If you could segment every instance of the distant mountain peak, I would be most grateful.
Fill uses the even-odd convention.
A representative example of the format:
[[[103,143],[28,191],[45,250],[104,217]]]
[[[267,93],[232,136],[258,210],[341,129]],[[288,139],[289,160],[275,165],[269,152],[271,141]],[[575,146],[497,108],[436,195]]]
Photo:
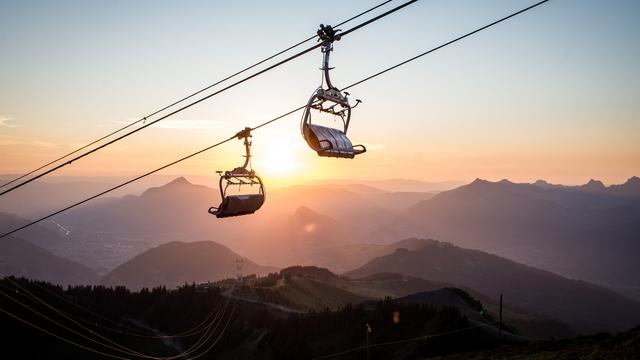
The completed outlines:
[[[605,190],[606,187],[604,185],[601,180],[590,179],[586,184],[581,187],[588,190]]]
[[[587,185],[604,186],[601,180],[590,179],[586,185]]]
[[[184,242],[180,241],[173,241],[152,248],[136,256],[122,264],[103,277],[102,283],[109,286],[122,285],[132,289],[149,288],[162,285],[172,288],[185,283],[216,281],[236,276],[236,262],[238,258],[243,258],[243,274],[249,274],[268,273],[274,271],[274,268],[259,265],[247,258],[239,255],[224,245],[211,241]]]
[[[320,213],[308,207],[304,206],[299,206],[291,217],[293,224],[297,226],[302,226],[306,232],[313,232],[319,226],[337,226],[336,220],[326,215]]]
[[[180,176],[165,184],[149,188],[141,194],[141,198],[146,199],[157,197],[163,198],[189,195],[187,196],[202,200],[204,193],[208,193],[212,190],[206,186],[193,184],[184,177]]]
[[[312,217],[321,216],[321,214],[306,206],[299,206],[295,211],[293,215],[295,217],[300,217],[305,218]]]
[[[640,177],[634,176],[633,176],[627,180],[624,184],[625,185],[640,185]]]
[[[490,181],[478,178],[477,177],[474,181],[465,186],[461,187],[462,188],[466,187],[467,188],[471,189],[484,188],[489,185],[493,183]]]
[[[178,186],[189,185],[193,185],[192,183],[188,181],[185,177],[181,176],[177,178],[166,184],[165,186]]]

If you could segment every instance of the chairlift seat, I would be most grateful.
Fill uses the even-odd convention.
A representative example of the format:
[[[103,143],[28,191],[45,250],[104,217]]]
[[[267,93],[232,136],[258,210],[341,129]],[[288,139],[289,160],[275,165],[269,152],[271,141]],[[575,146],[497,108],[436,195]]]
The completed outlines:
[[[213,207],[209,209],[209,213],[214,214],[217,218],[221,218],[252,214],[258,210],[263,204],[265,200],[264,194],[248,194],[244,195],[233,195],[225,196],[221,204],[217,209]]]
[[[338,129],[323,126],[314,124],[310,124],[304,123],[304,132],[305,138],[311,147],[316,151],[319,156],[353,159],[356,155],[366,152],[366,148],[362,145],[352,145],[352,143],[345,133]]]

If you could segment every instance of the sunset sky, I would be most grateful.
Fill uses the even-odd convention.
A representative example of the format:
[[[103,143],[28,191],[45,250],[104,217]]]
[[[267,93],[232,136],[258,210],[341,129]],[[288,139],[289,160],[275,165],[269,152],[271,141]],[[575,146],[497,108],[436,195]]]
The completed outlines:
[[[517,182],[544,179],[556,183],[577,184],[593,178],[617,184],[640,172],[640,1],[606,1],[554,0],[527,13],[350,90],[351,95],[364,101],[354,112],[349,134],[354,143],[365,143],[370,151],[354,160],[319,159],[299,134],[299,113],[254,133],[254,168],[272,182],[282,185],[323,178],[375,179],[402,178],[433,181],[507,178]],[[60,1],[0,1],[0,173],[21,174],[313,34],[320,23],[335,24],[381,1],[107,1]],[[56,175],[134,175],[143,173],[301,105],[319,84],[321,53],[317,50],[111,146],[62,170]],[[531,4],[536,1],[510,0],[467,1],[422,0],[337,42],[332,57],[334,85],[344,86]],[[239,140],[167,170],[163,174],[216,176],[214,171],[241,165],[243,148]],[[393,0],[385,9],[401,3]],[[347,29],[362,20],[341,27]]]

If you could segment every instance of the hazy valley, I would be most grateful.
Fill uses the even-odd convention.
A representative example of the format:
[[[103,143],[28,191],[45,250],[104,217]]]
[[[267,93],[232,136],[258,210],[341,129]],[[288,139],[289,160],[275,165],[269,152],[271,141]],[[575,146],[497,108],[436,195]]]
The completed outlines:
[[[178,178],[135,195],[104,199],[68,212],[15,235],[4,244],[1,273],[63,284],[83,284],[124,285],[133,290],[158,286],[174,287],[187,283],[215,282],[242,275],[258,274],[261,278],[293,265],[311,265],[328,269],[330,277],[312,286],[291,283],[293,293],[267,290],[242,294],[243,298],[278,300],[291,307],[289,296],[307,298],[304,306],[294,305],[299,311],[320,310],[325,304],[334,307],[389,296],[395,298],[446,287],[463,287],[495,313],[497,294],[504,293],[513,322],[537,336],[545,331],[559,335],[622,330],[640,323],[638,296],[640,266],[634,259],[639,250],[640,218],[640,179],[633,177],[626,184],[607,187],[594,181],[582,186],[551,185],[542,181],[532,184],[515,184],[507,181],[491,182],[480,180],[449,190],[438,192],[392,192],[361,184],[320,184],[275,189],[269,193],[270,201],[254,216],[215,221],[205,210],[219,200],[217,190]],[[28,221],[15,215],[1,214],[0,228],[5,231]]]

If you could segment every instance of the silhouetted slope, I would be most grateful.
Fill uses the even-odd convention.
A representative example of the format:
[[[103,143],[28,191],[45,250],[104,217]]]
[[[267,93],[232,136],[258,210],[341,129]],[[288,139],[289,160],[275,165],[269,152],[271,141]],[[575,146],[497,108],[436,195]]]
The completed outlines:
[[[409,302],[438,307],[453,307],[466,317],[475,321],[486,323],[494,327],[498,312],[496,301],[473,290],[453,288],[451,284],[434,282],[411,276],[391,273],[380,273],[357,279],[351,279],[331,273],[326,269],[313,266],[293,266],[282,270],[278,273],[270,273],[267,277],[251,281],[249,286],[239,286],[233,290],[233,295],[238,298],[257,303],[262,303],[274,308],[292,312],[310,311],[320,311],[327,308],[335,310],[341,307],[364,302],[369,303],[373,300],[396,298],[398,302]],[[535,338],[563,338],[575,336],[575,333],[564,324],[544,316],[530,314],[506,305],[503,313],[510,324],[515,325],[519,335]],[[220,283],[228,285],[228,280]]]
[[[397,301],[413,303],[421,303],[439,307],[443,307],[448,306],[457,308],[463,315],[470,319],[479,320],[483,321],[487,319],[486,312],[481,303],[473,298],[466,291],[456,288],[443,288],[441,289],[421,292],[409,295],[398,299]]]
[[[349,285],[350,280],[332,273],[327,269],[314,266],[293,266],[282,269],[279,273],[270,273],[268,277],[259,280],[250,286],[241,286],[232,293],[242,298],[280,306],[297,311],[321,311],[327,309],[336,309],[353,304],[357,304],[370,299],[353,291]]]
[[[179,242],[171,242],[151,249],[126,262],[104,276],[102,283],[106,285],[122,285],[132,289],[139,289],[143,287],[163,286],[174,287],[187,283],[215,281],[227,278],[235,278],[237,275],[236,260],[241,257],[225,246],[209,241],[187,243]],[[242,275],[263,273],[264,274],[275,270],[274,268],[261,266],[248,259],[243,259]]]
[[[616,360],[625,359],[640,359],[640,327],[614,335],[604,333],[560,341],[541,342],[528,344],[506,346],[499,350],[495,349],[444,356],[429,359],[448,360],[466,360],[470,359],[479,360],[510,360],[533,359],[565,360],[584,359]]]
[[[209,359],[308,359],[359,347],[363,344],[365,324],[369,324],[374,330],[370,335],[371,343],[379,343],[401,340],[397,345],[377,347],[373,358],[407,360],[429,355],[445,354],[486,348],[496,343],[496,336],[482,328],[469,329],[469,322],[453,308],[437,309],[427,305],[389,300],[345,306],[336,311],[325,310],[308,313],[288,313],[260,303],[227,298],[228,289],[214,287],[202,288],[187,286],[172,290],[157,288],[148,291],[132,292],[123,288],[83,287],[64,289],[44,284],[35,284],[22,280],[0,279],[1,288],[13,290],[16,283],[41,297],[46,303],[63,310],[75,318],[87,320],[83,323],[88,329],[80,333],[97,341],[99,335],[112,341],[154,358],[174,358],[199,357]],[[108,358],[61,341],[11,317],[5,313],[0,313],[0,322],[3,328],[3,340],[7,345],[3,350],[3,356],[8,359],[37,358],[68,359],[104,359]],[[100,350],[104,347],[88,339],[61,330],[7,297],[0,295],[0,308],[65,338],[71,339],[79,345]],[[12,296],[39,312],[46,312],[54,319],[75,329],[79,328],[41,303],[9,290]],[[129,335],[152,329],[158,334],[177,334],[196,327],[190,336],[154,338]],[[410,338],[452,331],[450,335],[434,337],[427,342],[403,341]],[[124,358],[137,357],[110,347],[106,353]],[[363,358],[361,348],[341,358]],[[178,343],[183,350],[192,349],[189,355],[182,354],[172,344]],[[95,317],[73,305],[75,303],[102,317]],[[396,312],[400,314],[400,322],[390,321]]]
[[[69,260],[58,257],[39,247],[19,238],[10,236],[0,240],[0,277],[11,275],[63,285],[94,284],[98,282],[99,278],[92,270],[87,267]]]
[[[506,302],[531,313],[546,315],[564,322],[581,331],[615,330],[626,329],[640,323],[640,305],[605,288],[581,281],[567,279],[549,272],[530,267],[480,251],[464,249],[450,244],[426,239],[423,248],[411,251],[400,248],[392,254],[376,258],[360,268],[345,274],[351,277],[360,277],[383,272],[395,272],[447,283],[476,290],[483,294],[496,297],[502,292],[505,296]]]
[[[514,260],[569,276],[614,286],[640,287],[640,264],[635,257],[640,251],[640,199],[563,187],[548,187],[532,184],[515,184],[508,181],[490,182],[479,179],[470,184],[450,191],[441,193],[410,208],[385,228],[395,230],[395,236],[416,236],[442,239],[461,246],[488,251]],[[600,186],[591,184],[589,188]]]
[[[286,307],[300,311],[319,311],[328,308],[333,309],[374,299],[393,298],[423,291],[439,289],[450,285],[431,282],[423,279],[396,274],[377,274],[361,279],[351,279],[334,274],[327,269],[314,266],[292,266],[281,270],[279,273],[270,273],[267,277],[258,279],[249,286],[240,287],[232,293],[243,298]]]
[[[0,279],[0,307],[4,312],[0,312],[0,322],[2,329],[3,359],[111,359],[115,357],[123,359],[143,359],[118,348],[122,346],[145,355],[149,358],[185,358],[177,353],[181,351],[177,344],[187,349],[195,345],[199,338],[205,343],[195,355],[200,355],[215,340],[205,336],[203,331],[177,339],[152,337],[153,335],[174,334],[193,328],[202,322],[216,305],[226,301],[217,289],[200,291],[190,286],[173,291],[158,288],[148,291],[134,293],[122,288],[107,288],[100,286],[57,287],[47,283],[37,283],[20,279]],[[76,346],[39,330],[43,329],[62,338],[74,342]],[[34,328],[7,314],[12,314],[38,327]],[[47,316],[52,321],[65,326],[67,330],[40,316],[36,312]],[[36,295],[42,302],[28,295]],[[104,354],[93,352],[86,349],[92,349]],[[53,311],[49,306],[60,311]]]
[[[20,304],[26,305],[76,329],[81,329],[26,294],[25,289],[41,298],[45,303],[64,311],[88,328],[83,334],[96,340],[98,335],[154,358],[185,357],[172,344],[179,344],[183,350],[193,349],[192,357],[231,359],[307,359],[343,352],[342,359],[360,359],[364,357],[363,348],[366,324],[373,329],[369,339],[371,344],[379,344],[372,348],[372,359],[415,359],[458,354],[454,359],[498,359],[496,330],[491,321],[481,322],[461,316],[460,310],[450,307],[431,306],[428,302],[434,299],[448,298],[472,311],[479,309],[474,299],[457,289],[445,289],[412,297],[412,301],[400,300],[368,301],[362,304],[345,306],[336,311],[325,310],[307,313],[289,313],[261,303],[227,298],[228,288],[186,286],[173,290],[158,288],[146,291],[132,292],[126,289],[91,286],[63,288],[44,283],[35,283],[20,279],[0,279],[4,295],[0,295],[0,308],[87,348],[100,349],[94,341],[62,331]],[[636,330],[614,336],[602,334],[593,337],[513,346],[512,337],[506,337],[502,353],[504,358],[519,359],[532,357],[578,359],[594,357],[600,359],[637,359],[639,334]],[[104,359],[108,358],[64,342],[27,325],[4,313],[0,313],[4,342],[3,357],[10,359],[35,358],[70,359]],[[132,332],[138,334],[178,334],[190,329],[197,329],[192,335],[178,338],[149,338],[145,336],[130,336]],[[129,358],[133,356],[110,348],[108,354]],[[310,268],[310,274],[325,276]],[[433,336],[426,340],[415,338]]]

